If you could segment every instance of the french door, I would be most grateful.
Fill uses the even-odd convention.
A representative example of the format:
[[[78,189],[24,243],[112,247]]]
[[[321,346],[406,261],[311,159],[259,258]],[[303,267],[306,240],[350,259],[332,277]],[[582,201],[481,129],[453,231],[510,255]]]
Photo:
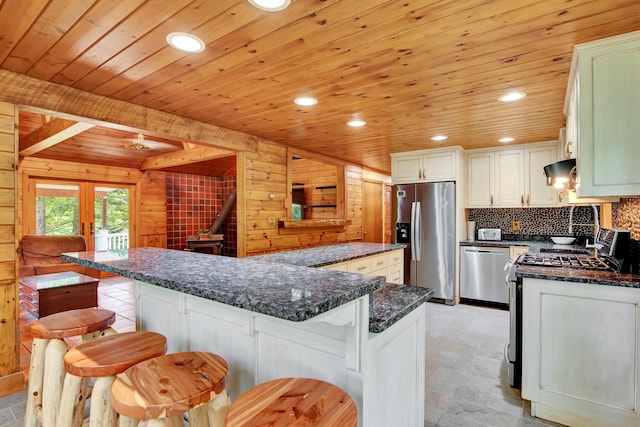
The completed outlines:
[[[25,212],[34,212],[25,219],[26,234],[51,235],[83,235],[87,242],[87,250],[128,249],[130,244],[131,228],[131,195],[134,186],[104,183],[33,179],[32,199],[24,202],[32,204],[33,209],[25,209]]]

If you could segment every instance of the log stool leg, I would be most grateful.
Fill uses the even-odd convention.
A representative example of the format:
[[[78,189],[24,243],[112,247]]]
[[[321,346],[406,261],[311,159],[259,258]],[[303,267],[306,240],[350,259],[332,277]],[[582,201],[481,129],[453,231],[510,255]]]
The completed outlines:
[[[81,426],[83,422],[85,404],[88,397],[88,378],[84,378],[71,375],[66,375],[65,377],[62,396],[60,404],[60,409],[57,420],[54,420],[52,424],[50,420],[43,420],[43,427],[54,425],[67,426]]]
[[[45,354],[46,348],[50,340],[48,339],[34,338],[32,342],[29,377],[28,384],[28,396],[25,415],[25,427],[37,427],[39,423],[37,415],[38,408],[42,408],[42,393],[44,377],[44,370]]]
[[[223,426],[225,425],[225,419],[228,411],[231,405],[230,397],[225,389],[222,392],[216,395],[205,405],[207,412],[210,424],[218,426],[218,425]]]
[[[111,395],[111,387],[116,378],[115,376],[97,377],[92,388],[90,407],[90,414],[103,414],[100,416],[93,416],[89,418],[90,427],[100,427],[104,426],[109,427],[115,427],[117,424],[117,415],[113,409],[110,401]]]
[[[118,376],[111,389],[113,407],[121,416],[144,420],[145,425],[182,426],[183,414],[188,413],[190,427],[224,427],[226,414],[230,402],[225,388],[228,369],[226,361],[218,355],[202,352],[181,352],[153,358],[130,368]]]
[[[60,403],[61,391],[63,387],[65,375],[63,360],[68,348],[67,344],[63,341],[55,338],[48,343],[45,353],[44,380],[43,386],[42,411],[43,426],[53,425],[44,421],[55,422]]]
[[[106,336],[92,341],[80,344],[68,351],[64,357],[64,364],[66,372],[60,411],[56,425],[58,427],[79,427],[83,425],[84,405],[87,398],[86,390],[81,386],[87,383],[89,379],[93,379],[93,389],[91,395],[89,419],[89,426],[102,426],[115,427],[117,418],[110,399],[111,386],[117,375],[129,368],[148,359],[163,355],[166,351],[167,344],[165,337],[156,332],[129,332]],[[81,412],[79,406],[83,406]]]
[[[115,329],[109,327],[103,330],[98,331],[82,335],[82,342],[88,342],[101,337],[115,334],[118,332],[114,330]]]
[[[25,417],[25,427],[37,427],[42,424],[42,419],[55,420],[57,416],[57,411],[59,407],[64,376],[63,358],[68,346],[63,339],[76,336],[82,336],[85,341],[101,335],[115,332],[110,327],[115,321],[115,313],[109,310],[89,308],[85,309],[71,310],[43,317],[30,325],[30,332],[33,338],[28,387],[28,396]]]

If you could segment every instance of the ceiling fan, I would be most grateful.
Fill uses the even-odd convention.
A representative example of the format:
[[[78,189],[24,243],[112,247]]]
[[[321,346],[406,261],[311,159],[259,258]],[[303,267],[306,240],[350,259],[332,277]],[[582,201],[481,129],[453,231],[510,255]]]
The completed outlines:
[[[125,147],[138,151],[145,150],[152,150],[172,148],[176,148],[175,146],[169,143],[164,142],[145,139],[145,135],[138,133],[135,138],[131,138],[123,139],[129,143]]]

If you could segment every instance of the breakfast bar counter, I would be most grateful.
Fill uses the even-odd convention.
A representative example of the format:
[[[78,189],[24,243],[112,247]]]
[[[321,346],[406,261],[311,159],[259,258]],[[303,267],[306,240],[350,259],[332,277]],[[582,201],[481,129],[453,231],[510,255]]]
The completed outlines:
[[[209,351],[223,356],[230,365],[227,389],[232,398],[256,385],[272,379],[286,377],[312,377],[335,384],[349,393],[358,406],[359,426],[398,425],[423,426],[424,412],[425,313],[423,303],[428,297],[423,289],[420,293],[402,292],[412,305],[400,312],[393,304],[398,285],[386,285],[384,277],[328,270],[248,258],[235,258],[155,248],[141,248],[120,251],[67,253],[62,255],[65,260],[134,279],[136,284],[136,320],[138,329],[155,331],[167,336],[169,352],[188,351]],[[378,321],[377,333],[370,332],[370,318],[374,324],[381,313],[388,318]],[[371,298],[378,300],[377,311],[371,308]]]

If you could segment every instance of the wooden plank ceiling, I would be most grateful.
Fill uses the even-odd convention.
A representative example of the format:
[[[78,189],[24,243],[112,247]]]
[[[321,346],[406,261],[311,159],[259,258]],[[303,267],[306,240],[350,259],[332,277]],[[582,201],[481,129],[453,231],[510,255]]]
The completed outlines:
[[[293,0],[288,9],[270,14],[255,8],[246,0],[102,0],[0,0],[0,67],[10,71],[159,110],[359,164],[382,172],[390,172],[389,153],[459,144],[467,149],[499,145],[499,137],[513,136],[516,144],[557,139],[565,120],[562,111],[573,45],[640,29],[640,2],[636,0],[360,0]],[[145,164],[184,168],[169,153],[182,152],[187,162],[203,160],[202,148],[180,141],[171,141],[155,135],[145,137],[152,149],[134,151],[124,146],[141,130],[75,125],[25,111],[21,116],[21,154],[140,168],[148,155],[156,159]],[[206,41],[207,47],[202,53],[186,54],[167,46],[165,35],[177,31],[191,32]],[[194,173],[232,168],[231,152],[215,152],[206,167],[189,166]],[[509,104],[499,103],[496,98],[512,89],[527,92],[525,100]],[[299,95],[314,95],[320,102],[314,107],[298,107],[291,102]],[[368,122],[364,128],[348,128],[344,122],[356,116]],[[445,142],[433,143],[430,136],[441,133],[449,136]]]

